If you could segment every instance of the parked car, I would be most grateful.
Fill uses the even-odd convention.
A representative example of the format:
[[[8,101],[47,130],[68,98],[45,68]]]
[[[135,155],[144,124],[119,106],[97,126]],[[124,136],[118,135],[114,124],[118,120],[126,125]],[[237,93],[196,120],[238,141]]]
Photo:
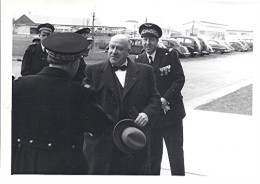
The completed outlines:
[[[250,49],[249,45],[245,42],[241,40],[237,41],[239,42],[245,47],[248,52]]]
[[[199,41],[196,37],[188,36],[175,36],[171,37],[174,38],[179,41],[182,45],[187,47],[187,48],[191,54],[191,57],[198,56],[201,54],[201,46]]]
[[[225,41],[220,42],[227,46],[230,50],[232,52],[236,50],[231,46],[229,42]]]
[[[137,54],[141,53],[141,52],[143,48],[142,43],[142,39],[140,38],[130,38],[131,50],[130,48],[129,54],[133,54],[137,55]]]
[[[229,42],[232,47],[233,47],[235,51],[242,52],[246,51],[247,49],[242,45],[243,44],[237,41],[231,41]]]
[[[178,53],[179,57],[189,57],[190,55],[190,53],[188,49],[186,49],[188,48],[184,46],[179,43],[176,39],[172,38],[170,39],[161,39],[161,41],[166,48],[172,48]]]
[[[222,41],[212,40],[207,40],[208,44],[211,46],[214,51],[214,52],[222,54],[225,53],[229,53],[230,51],[230,49],[224,44],[220,42]]]
[[[197,37],[200,42],[201,48],[201,56],[208,55],[213,51],[210,49],[213,49],[209,47],[211,47],[208,43],[207,45],[207,41],[204,39],[200,37]]]
[[[253,51],[253,39],[248,39],[250,38],[246,39],[243,39],[244,42],[247,43],[251,51],[252,49]]]

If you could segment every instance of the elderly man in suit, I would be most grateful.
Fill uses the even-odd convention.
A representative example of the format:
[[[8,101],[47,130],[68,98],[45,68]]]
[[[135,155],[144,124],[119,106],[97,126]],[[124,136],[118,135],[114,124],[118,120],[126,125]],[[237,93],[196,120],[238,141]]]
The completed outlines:
[[[161,164],[163,148],[163,139],[165,140],[171,168],[171,175],[185,175],[183,144],[183,122],[182,120],[185,116],[185,111],[181,91],[184,85],[185,79],[184,73],[176,51],[160,48],[157,47],[159,38],[162,36],[162,31],[160,27],[155,24],[148,23],[140,25],[139,32],[142,38],[142,42],[145,52],[136,57],[135,62],[151,65],[155,74],[157,86],[157,88],[161,96],[161,102],[162,104],[159,118],[152,121],[151,137],[150,144],[150,155],[151,159],[150,166],[150,174],[155,175],[160,175]]]
[[[42,43],[47,50],[49,66],[44,68],[41,72],[35,75],[24,76],[19,78],[13,82],[12,107],[12,174],[86,174],[87,170],[83,150],[84,132],[89,131],[99,133],[110,129],[110,120],[102,108],[95,103],[95,94],[89,89],[82,87],[81,83],[71,80],[75,74],[79,66],[79,61],[81,56],[81,52],[87,47],[87,42],[85,38],[75,33],[58,33],[52,35],[45,39]]]
[[[132,62],[128,57],[129,53],[130,45],[128,37],[124,35],[115,35],[110,39],[108,54],[108,60],[98,64],[90,65],[86,67],[86,77],[82,83],[86,86],[92,86],[96,91],[98,95],[98,102],[104,109],[106,113],[112,117],[113,122],[113,126],[115,126],[117,122],[123,119],[133,119],[135,124],[140,127],[150,127],[150,120],[156,117],[160,108],[160,97],[156,87],[155,79],[152,67],[147,65]],[[85,146],[86,144],[85,154],[89,168],[89,174],[140,175],[145,173],[145,169],[147,158],[147,147],[146,147],[136,154],[130,154],[123,152],[116,147],[113,141],[112,132],[112,130],[106,134],[95,134],[91,132],[88,136],[85,136]]]

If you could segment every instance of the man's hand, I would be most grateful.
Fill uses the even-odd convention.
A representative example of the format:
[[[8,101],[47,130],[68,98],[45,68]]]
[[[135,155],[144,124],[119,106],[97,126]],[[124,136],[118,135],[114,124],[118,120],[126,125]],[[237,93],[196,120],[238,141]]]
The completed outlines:
[[[171,110],[170,109],[169,102],[168,102],[163,98],[161,98],[161,107],[166,115],[167,111]]]
[[[149,119],[148,120],[148,116],[144,113],[140,112],[142,113],[139,113],[138,117],[135,119],[134,123],[141,127],[143,127],[147,124]]]

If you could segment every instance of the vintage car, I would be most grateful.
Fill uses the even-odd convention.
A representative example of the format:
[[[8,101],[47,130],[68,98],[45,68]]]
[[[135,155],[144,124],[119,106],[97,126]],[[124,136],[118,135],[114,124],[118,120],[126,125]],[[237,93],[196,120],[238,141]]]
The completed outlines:
[[[201,56],[208,55],[212,52],[214,52],[212,48],[207,42],[206,40],[200,37],[197,37],[200,42],[201,48]]]
[[[130,48],[129,54],[134,54],[136,55],[141,53],[143,48],[142,43],[142,39],[140,38],[130,38],[131,50]]]
[[[190,53],[191,53],[191,57],[193,57],[201,55],[201,46],[199,41],[196,37],[188,36],[175,36],[171,37],[174,38],[178,41],[184,46],[186,46]]]
[[[249,50],[252,51],[253,49],[253,39],[249,38],[244,38],[246,39],[242,39],[246,44],[247,42],[248,47],[249,45]]]
[[[225,45],[229,48],[231,52],[235,51],[235,50],[230,44],[228,41],[222,41],[221,43]]]
[[[184,46],[179,43],[176,39],[172,38],[170,39],[161,39],[161,41],[166,48],[172,48],[178,53],[179,57],[189,57],[190,55],[190,53],[188,49],[186,49],[188,48]]]
[[[238,42],[240,42],[246,49],[248,52],[250,50],[250,46],[244,41],[242,40],[238,40]]]
[[[215,53],[221,53],[219,54],[228,53],[232,51],[223,43],[220,42],[222,41],[214,40],[207,40],[208,44],[211,46]]]
[[[237,41],[230,41],[229,44],[233,47],[235,51],[239,52],[243,52],[248,50],[243,46],[243,44]]]

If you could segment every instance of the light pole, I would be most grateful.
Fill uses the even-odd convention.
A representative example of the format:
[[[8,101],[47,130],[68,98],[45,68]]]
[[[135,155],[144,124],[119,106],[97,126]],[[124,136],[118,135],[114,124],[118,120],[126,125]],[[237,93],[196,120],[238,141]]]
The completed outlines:
[[[94,26],[95,16],[95,12],[93,12],[92,15],[93,19],[92,20],[92,34],[93,44],[94,42]]]

